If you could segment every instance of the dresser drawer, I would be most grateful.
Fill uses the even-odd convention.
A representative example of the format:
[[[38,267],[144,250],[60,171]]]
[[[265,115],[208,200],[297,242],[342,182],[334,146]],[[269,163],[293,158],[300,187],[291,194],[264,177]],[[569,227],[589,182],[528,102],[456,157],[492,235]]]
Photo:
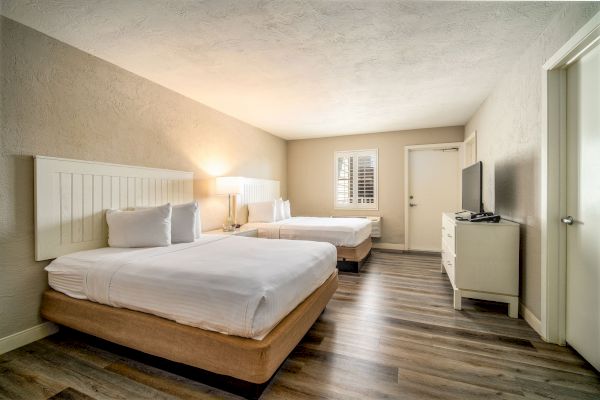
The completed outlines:
[[[455,224],[448,220],[448,218],[444,217],[442,223],[442,248],[447,247],[447,249],[451,251],[454,256],[455,252]]]
[[[449,278],[453,285],[455,285],[455,257],[453,252],[451,251],[444,245],[442,248],[442,264]]]

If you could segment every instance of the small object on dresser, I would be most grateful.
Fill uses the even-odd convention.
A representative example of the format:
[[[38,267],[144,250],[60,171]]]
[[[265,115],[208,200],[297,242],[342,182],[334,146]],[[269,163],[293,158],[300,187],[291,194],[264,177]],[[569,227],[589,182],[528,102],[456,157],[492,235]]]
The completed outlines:
[[[485,215],[473,217],[470,220],[470,222],[482,222],[495,223],[499,223],[501,219],[500,215],[496,214],[491,214],[493,215]]]
[[[455,217],[457,221],[482,222],[495,223],[499,223],[501,219],[501,216],[492,212],[482,212],[478,213],[471,213],[470,216],[465,217],[461,216],[457,216]]]

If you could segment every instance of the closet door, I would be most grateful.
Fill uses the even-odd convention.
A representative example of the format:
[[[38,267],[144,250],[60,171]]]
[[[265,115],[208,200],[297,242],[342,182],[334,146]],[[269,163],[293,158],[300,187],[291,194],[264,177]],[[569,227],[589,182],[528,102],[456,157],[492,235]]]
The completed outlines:
[[[566,334],[567,342],[572,346],[597,369],[600,369],[600,164],[600,46],[597,46],[568,68],[567,75],[567,214],[562,220],[567,226],[567,319]]]

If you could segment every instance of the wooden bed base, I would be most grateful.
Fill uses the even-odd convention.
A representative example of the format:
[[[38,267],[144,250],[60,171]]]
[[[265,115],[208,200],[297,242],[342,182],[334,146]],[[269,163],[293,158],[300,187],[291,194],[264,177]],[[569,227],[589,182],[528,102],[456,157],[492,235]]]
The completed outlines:
[[[52,290],[45,291],[40,314],[46,319],[67,327],[152,355],[205,370],[215,374],[228,376],[254,384],[263,384],[270,379],[318,318],[335,292],[338,284],[337,270],[328,279],[286,317],[262,340],[257,340],[222,334],[185,325],[146,313],[108,306],[85,300],[78,300]]]
[[[351,272],[359,272],[365,260],[369,256],[372,246],[371,238],[368,238],[355,247],[336,247],[337,251],[338,268],[340,271]]]

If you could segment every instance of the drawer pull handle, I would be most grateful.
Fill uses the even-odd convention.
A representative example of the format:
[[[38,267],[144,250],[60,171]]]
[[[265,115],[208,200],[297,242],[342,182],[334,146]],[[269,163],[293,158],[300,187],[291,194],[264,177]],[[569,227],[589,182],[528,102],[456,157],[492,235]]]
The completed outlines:
[[[452,238],[452,235],[451,234],[447,234],[448,237],[451,238]]]

